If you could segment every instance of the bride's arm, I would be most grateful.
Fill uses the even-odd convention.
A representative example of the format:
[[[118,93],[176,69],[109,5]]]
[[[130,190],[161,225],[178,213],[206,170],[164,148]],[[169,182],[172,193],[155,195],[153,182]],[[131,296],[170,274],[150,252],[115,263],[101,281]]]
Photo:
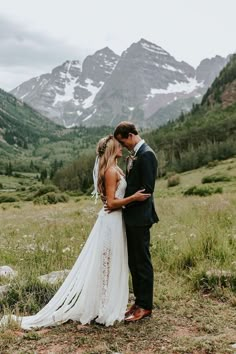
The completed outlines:
[[[117,209],[130,203],[136,201],[143,201],[150,197],[151,194],[143,194],[144,190],[138,191],[134,194],[128,197],[120,199],[117,199],[115,196],[118,180],[119,181],[118,175],[117,171],[113,168],[110,168],[106,171],[105,176],[105,183],[106,197],[107,205],[110,210],[113,209]]]

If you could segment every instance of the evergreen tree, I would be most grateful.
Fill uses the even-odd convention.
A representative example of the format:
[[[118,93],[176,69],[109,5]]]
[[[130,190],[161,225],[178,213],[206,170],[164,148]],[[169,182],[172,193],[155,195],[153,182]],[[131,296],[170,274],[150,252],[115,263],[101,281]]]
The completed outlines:
[[[13,172],[12,167],[12,165],[10,161],[6,166],[6,170],[5,175],[10,176],[12,176],[12,170]]]
[[[41,182],[44,183],[47,178],[48,175],[47,170],[48,169],[44,169],[41,171],[40,178]]]

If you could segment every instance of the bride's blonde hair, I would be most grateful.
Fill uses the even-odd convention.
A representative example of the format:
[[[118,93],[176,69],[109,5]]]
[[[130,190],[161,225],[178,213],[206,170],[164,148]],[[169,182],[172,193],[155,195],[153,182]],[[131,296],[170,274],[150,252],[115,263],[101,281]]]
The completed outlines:
[[[97,186],[98,190],[101,195],[105,195],[105,173],[107,169],[113,165],[116,160],[116,157],[117,149],[119,146],[119,142],[115,139],[113,135],[110,135],[103,138],[98,142],[96,152],[99,158],[98,175],[98,179]]]

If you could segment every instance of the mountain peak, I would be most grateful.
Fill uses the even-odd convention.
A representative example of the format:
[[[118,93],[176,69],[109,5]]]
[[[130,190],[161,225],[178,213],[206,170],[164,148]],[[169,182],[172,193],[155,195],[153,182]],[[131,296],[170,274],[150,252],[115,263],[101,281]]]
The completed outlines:
[[[79,60],[66,60],[66,61],[61,64],[63,65],[59,65],[66,68],[72,67],[70,66],[77,67],[81,67],[81,64]]]
[[[183,106],[182,101],[189,100],[186,107],[190,107],[193,101],[199,98],[224,65],[218,56],[211,62],[202,63],[197,71],[187,63],[178,61],[161,47],[141,37],[137,42],[130,45],[120,56],[116,54],[107,46],[86,57],[81,65],[79,60],[67,60],[59,66],[53,69],[52,73],[29,80],[12,91],[16,96],[28,103],[53,120],[68,127],[81,124],[90,125],[114,125],[122,119],[131,120],[141,126],[148,126],[155,114],[155,122],[159,124],[159,117],[163,122],[167,117],[174,120],[179,114]]]
[[[156,47],[161,48],[161,47],[154,43],[147,40],[143,38],[142,38],[136,43],[138,44],[142,44],[140,45],[145,44]]]
[[[99,50],[94,53],[94,56],[110,56],[119,57],[118,55],[107,46]]]
[[[112,52],[113,54],[113,52],[107,45],[106,47],[99,49],[101,50],[96,51],[96,53],[99,52]]]
[[[134,45],[142,47],[142,49],[155,53],[161,55],[159,54],[166,55],[171,55],[161,47],[143,38],[142,38]]]
[[[230,59],[230,57],[225,58],[218,55],[214,56],[216,57],[207,58],[203,59],[200,63],[196,69],[196,76],[198,81],[204,81],[204,83],[207,87],[211,86],[211,85],[216,77],[219,73],[221,69],[225,66]]]

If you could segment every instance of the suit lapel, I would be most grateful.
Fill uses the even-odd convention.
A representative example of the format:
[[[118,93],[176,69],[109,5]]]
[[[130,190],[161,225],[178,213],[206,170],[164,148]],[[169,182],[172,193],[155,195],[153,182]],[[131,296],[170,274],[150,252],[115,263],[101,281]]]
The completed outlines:
[[[145,149],[145,147],[147,144],[146,143],[142,144],[142,145],[137,152],[135,156],[137,158],[133,161],[132,168],[128,171],[127,165],[128,167],[128,160],[127,158],[126,167],[126,178],[128,178],[128,177],[135,166],[136,161],[138,158],[142,153]]]
[[[145,146],[148,144],[144,143],[143,143],[137,152],[136,156],[138,156],[145,150]]]

